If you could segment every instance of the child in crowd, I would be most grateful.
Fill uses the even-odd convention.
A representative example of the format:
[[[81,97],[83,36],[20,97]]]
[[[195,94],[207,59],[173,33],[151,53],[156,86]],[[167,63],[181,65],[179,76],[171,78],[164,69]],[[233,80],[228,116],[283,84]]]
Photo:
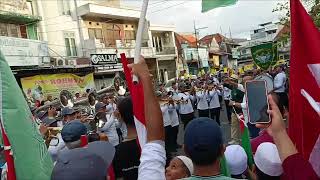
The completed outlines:
[[[193,164],[191,159],[185,156],[177,156],[171,160],[169,165],[166,169],[166,180],[174,180],[179,179],[186,178],[191,176],[193,172]]]

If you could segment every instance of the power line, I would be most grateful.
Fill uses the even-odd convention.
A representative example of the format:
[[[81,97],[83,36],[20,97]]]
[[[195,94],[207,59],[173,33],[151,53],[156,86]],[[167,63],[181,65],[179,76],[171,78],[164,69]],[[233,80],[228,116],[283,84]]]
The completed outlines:
[[[184,4],[189,2],[191,1],[182,1],[184,2],[180,3],[167,7],[154,11],[150,12],[150,14],[152,14],[165,10],[169,9],[176,6]]]

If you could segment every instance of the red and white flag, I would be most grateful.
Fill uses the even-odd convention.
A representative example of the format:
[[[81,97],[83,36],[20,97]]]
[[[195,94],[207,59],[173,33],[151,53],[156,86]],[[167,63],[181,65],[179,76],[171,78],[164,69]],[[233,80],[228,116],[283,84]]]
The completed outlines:
[[[311,18],[308,14],[299,0],[290,0],[291,22],[291,45],[290,68],[290,92],[289,101],[290,103],[289,134],[299,151],[303,155],[305,159],[309,158],[310,154],[315,147],[315,145],[320,133],[320,123],[319,106],[318,102],[320,102],[320,34],[318,29],[314,24]]]
[[[124,71],[127,84],[128,87],[131,95],[133,105],[133,109],[135,124],[139,142],[141,148],[146,142],[147,138],[146,123],[144,109],[144,96],[143,87],[141,82],[136,83],[138,84],[133,84],[132,80],[133,78],[130,70],[127,65],[128,65],[128,62],[126,57],[125,54],[121,54],[121,59],[123,66]]]

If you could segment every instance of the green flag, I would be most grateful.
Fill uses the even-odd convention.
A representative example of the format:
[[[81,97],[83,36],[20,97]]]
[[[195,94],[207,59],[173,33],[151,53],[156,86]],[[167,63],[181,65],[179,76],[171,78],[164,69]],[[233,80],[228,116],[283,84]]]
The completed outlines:
[[[19,180],[49,180],[50,178],[53,167],[53,163],[49,154],[43,139],[39,132],[36,124],[33,120],[32,115],[21,91],[9,66],[1,52],[0,53],[0,118],[11,145],[11,148],[13,155],[16,177]]]
[[[202,0],[202,12],[206,12],[213,9],[220,7],[223,7],[232,5],[236,4],[237,0]]]
[[[244,121],[240,121],[241,137],[241,145],[245,151],[247,155],[248,159],[248,164],[250,168],[251,168],[251,167],[254,163],[253,159],[253,155],[250,141],[248,128]]]
[[[268,68],[276,63],[278,59],[277,47],[276,43],[274,43],[270,42],[272,43],[267,43],[259,45],[252,47],[251,48],[252,57],[256,65],[260,67],[262,69],[267,70]]]
[[[231,175],[229,169],[229,168],[226,161],[225,156],[222,156],[220,160],[220,173],[225,176],[230,177],[231,177]]]

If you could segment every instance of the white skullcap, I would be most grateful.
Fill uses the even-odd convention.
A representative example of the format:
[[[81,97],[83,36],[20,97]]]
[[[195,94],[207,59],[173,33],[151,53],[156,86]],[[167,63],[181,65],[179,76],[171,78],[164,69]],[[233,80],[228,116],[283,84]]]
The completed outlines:
[[[192,175],[194,170],[193,163],[191,159],[185,156],[177,156],[176,158],[180,159],[188,169],[191,175]]]
[[[243,173],[247,168],[247,155],[244,149],[239,145],[231,145],[226,147],[226,150],[224,154],[229,168],[232,175],[239,175]]]
[[[254,158],[255,163],[258,169],[262,171],[264,173],[270,176],[280,176],[283,172],[282,164],[280,159],[276,145],[272,143],[268,142],[267,142],[259,145],[256,151]]]

